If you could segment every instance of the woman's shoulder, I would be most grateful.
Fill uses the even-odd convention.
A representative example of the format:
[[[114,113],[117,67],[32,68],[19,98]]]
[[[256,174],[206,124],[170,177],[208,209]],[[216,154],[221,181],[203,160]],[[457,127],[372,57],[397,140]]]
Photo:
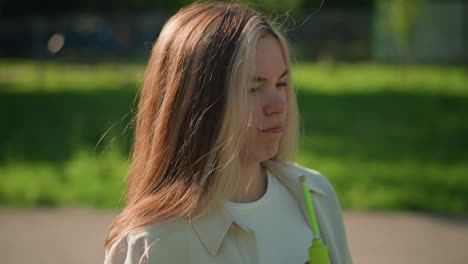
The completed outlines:
[[[269,160],[269,167],[274,166],[280,168],[284,172],[290,176],[295,177],[305,176],[306,184],[310,187],[321,191],[328,194],[337,195],[332,185],[326,176],[320,172],[314,169],[309,168],[297,163],[287,161],[273,160]]]
[[[119,239],[106,251],[105,256],[104,264],[115,264],[120,263],[131,264],[140,264],[148,263],[149,254],[154,252],[156,250],[161,250],[165,252],[165,255],[169,255],[171,248],[174,250],[174,246],[184,239],[186,232],[187,224],[185,220],[181,219],[174,219],[163,223],[156,223],[149,225],[142,229],[133,232]]]

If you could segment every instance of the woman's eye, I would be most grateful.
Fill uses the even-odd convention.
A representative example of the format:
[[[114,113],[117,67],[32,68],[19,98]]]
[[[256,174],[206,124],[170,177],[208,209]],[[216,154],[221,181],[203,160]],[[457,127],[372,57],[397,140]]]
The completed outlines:
[[[250,93],[254,93],[260,90],[260,88],[258,87],[254,87],[256,88],[250,88],[249,91]]]
[[[288,84],[284,82],[283,83],[279,83],[275,86],[280,87],[284,87],[288,86]]]

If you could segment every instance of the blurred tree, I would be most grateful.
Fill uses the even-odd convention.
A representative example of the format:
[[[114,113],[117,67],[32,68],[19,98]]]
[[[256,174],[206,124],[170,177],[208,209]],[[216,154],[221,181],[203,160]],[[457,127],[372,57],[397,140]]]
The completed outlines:
[[[149,9],[165,9],[171,12],[174,12],[186,5],[194,2],[194,0],[173,0],[169,1],[163,0],[124,0],[104,1],[85,0],[77,1],[45,0],[41,1],[31,0],[11,1],[0,1],[0,18],[15,17],[33,15],[41,15],[45,16],[58,15],[65,13],[84,12],[138,12],[145,11]],[[290,0],[286,1],[282,0],[236,0],[261,11],[268,12],[275,11],[297,13],[305,9],[311,9],[318,8],[323,0]],[[374,0],[324,0],[323,7],[372,7]]]
[[[425,1],[426,0],[413,0],[409,1],[401,0],[377,0],[378,7],[388,10],[390,29],[394,36],[396,40],[399,51],[402,56],[405,57],[408,51],[410,43],[410,38],[412,34],[413,24],[414,20],[421,8]]]
[[[302,0],[301,3],[300,7],[303,9],[312,9],[316,8],[320,5],[322,1],[324,2],[323,5],[325,7],[353,7],[370,8],[374,6],[374,4],[375,0],[306,0]]]
[[[301,4],[302,0],[290,0],[286,1],[282,0],[242,0],[238,2],[240,2],[256,10],[263,12],[269,13],[274,11],[285,12],[289,12],[296,13]]]
[[[166,9],[170,11],[176,11],[181,7],[193,1],[187,0],[173,0],[169,1],[161,0],[126,0],[104,1],[85,0],[77,1],[45,0],[41,1],[29,0],[25,0],[21,1],[0,1],[0,17],[15,17],[33,15],[49,16],[58,15],[65,13],[88,12],[104,13],[115,12],[132,12],[145,11],[149,9]]]

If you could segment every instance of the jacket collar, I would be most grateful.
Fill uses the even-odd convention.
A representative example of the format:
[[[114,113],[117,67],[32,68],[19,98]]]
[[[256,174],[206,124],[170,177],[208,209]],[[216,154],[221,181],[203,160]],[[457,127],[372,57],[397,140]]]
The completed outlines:
[[[211,256],[215,256],[227,232],[234,221],[234,220],[230,214],[226,212],[224,206],[222,208],[211,213],[191,221],[191,223],[197,235]],[[309,217],[304,204],[302,186],[299,180],[299,177],[310,174],[307,170],[295,164],[274,160],[267,160],[261,163],[286,186],[291,192],[296,200],[300,202],[301,206],[301,211],[310,227]],[[326,196],[324,189],[313,182],[311,177],[306,177],[305,183],[311,192],[312,197],[316,195]]]

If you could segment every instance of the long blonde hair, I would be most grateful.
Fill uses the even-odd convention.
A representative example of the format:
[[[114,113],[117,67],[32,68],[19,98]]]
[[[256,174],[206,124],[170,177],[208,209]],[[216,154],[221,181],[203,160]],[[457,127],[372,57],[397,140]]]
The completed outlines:
[[[245,91],[254,71],[256,42],[261,35],[271,34],[278,39],[289,69],[289,55],[286,40],[264,17],[255,11],[239,4],[217,2],[213,3],[196,3],[182,9],[165,24],[152,50],[140,93],[133,148],[126,193],[126,206],[112,224],[105,245],[106,250],[119,239],[134,231],[142,229],[151,224],[165,222],[175,218],[197,218],[217,208],[232,195],[237,186],[242,164],[239,157],[239,150],[242,145],[247,121],[245,117],[246,96]],[[295,92],[289,84],[286,122],[278,151],[272,159],[294,161],[298,135],[298,118]]]

